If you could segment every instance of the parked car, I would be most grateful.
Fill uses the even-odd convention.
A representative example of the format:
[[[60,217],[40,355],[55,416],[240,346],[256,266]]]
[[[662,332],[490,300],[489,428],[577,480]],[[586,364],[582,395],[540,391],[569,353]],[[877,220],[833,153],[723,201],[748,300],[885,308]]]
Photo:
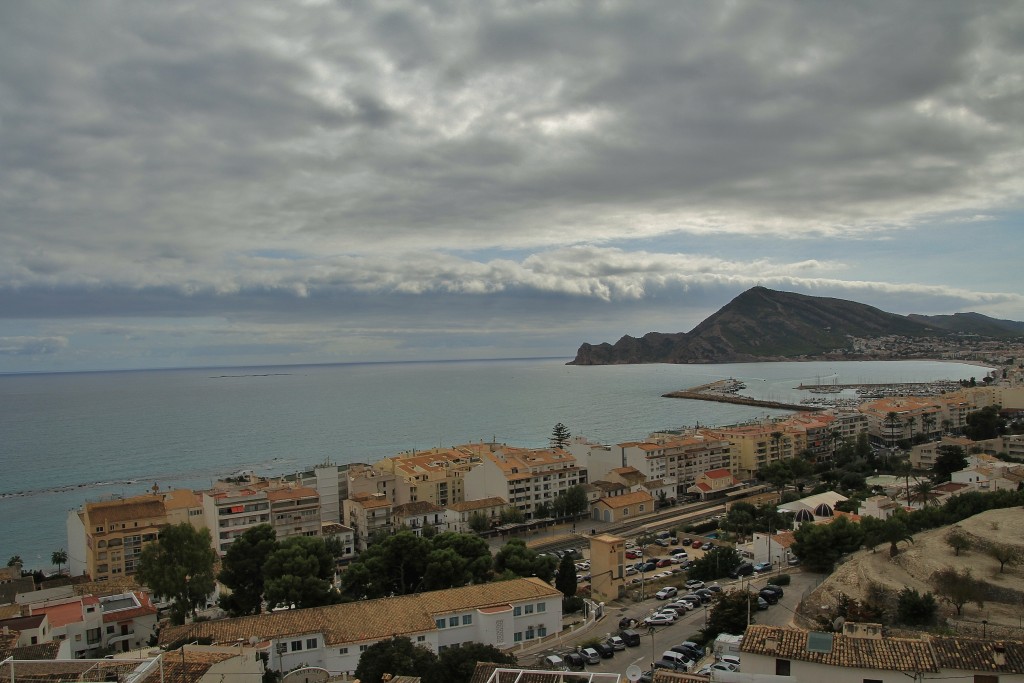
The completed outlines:
[[[543,658],[542,665],[545,669],[556,671],[565,671],[569,669],[563,658],[557,655],[548,655]]]
[[[667,607],[662,609],[655,613],[657,615],[663,615],[669,617],[671,623],[675,623],[679,618],[680,616],[676,610]]]
[[[758,573],[766,572],[771,570],[771,563],[765,562],[761,562],[753,565],[753,572]]]
[[[717,657],[718,661],[719,661],[736,666],[736,671],[740,671],[741,661],[739,656],[726,654]]]
[[[669,625],[676,621],[668,615],[663,613],[656,613],[644,619],[644,623],[649,626],[654,626]]]
[[[696,549],[700,549],[702,545],[702,541],[698,539],[699,540],[693,540],[691,546],[692,548]]]
[[[757,610],[767,610],[770,605],[768,601],[763,597],[758,596],[757,601]]]
[[[676,557],[676,556],[680,557],[684,559],[688,558],[688,553],[684,548],[679,548],[671,551],[671,556]]]
[[[665,609],[673,609],[681,616],[692,609],[692,606],[688,601],[677,600],[676,601],[669,603],[665,606]]]
[[[792,557],[786,562],[790,566],[796,566],[800,565],[800,559],[796,557]]]
[[[661,568],[671,567],[672,561],[668,558],[661,558],[656,561],[656,567]]]
[[[673,651],[681,654],[688,659],[695,662],[702,658],[704,655],[704,651],[688,647],[684,645],[677,645],[670,648]]]
[[[711,551],[712,550],[716,547],[714,543],[712,542],[705,542],[702,547],[705,552]]]
[[[642,553],[634,549],[626,550],[625,557],[629,559],[638,559],[641,557]]]
[[[693,590],[698,589],[706,587],[705,586],[704,582],[696,579],[692,579],[687,581],[685,585],[687,589]]]
[[[581,655],[586,663],[590,665],[595,665],[600,663],[601,655],[594,647],[586,647],[581,650],[579,654]]]
[[[673,586],[664,587],[657,592],[655,597],[661,600],[666,600],[676,596],[678,592],[677,588]]]
[[[615,650],[620,651],[626,649],[626,644],[622,637],[616,635],[609,637],[606,643]]]
[[[581,654],[573,652],[565,655],[564,660],[569,670],[580,671],[585,669],[585,661]]]
[[[628,647],[635,647],[641,645],[641,640],[640,633],[630,628],[620,631],[619,635]]]
[[[669,661],[674,663],[677,670],[685,670],[692,666],[693,661],[682,654],[673,650],[665,650],[661,656],[661,660]]]
[[[691,546],[692,542],[693,542],[691,538],[687,537],[684,537],[680,543],[684,546]]]
[[[645,563],[638,567],[639,571],[643,572],[647,572],[652,571],[658,567],[654,561],[649,561]]]
[[[784,597],[784,591],[782,587],[774,584],[768,584],[761,590],[766,590],[774,592],[779,598]]]
[[[739,565],[729,572],[729,576],[734,579],[738,579],[739,577],[752,575],[754,571],[752,564],[745,562]]]
[[[759,593],[759,597],[764,600],[769,604],[777,604],[779,600],[779,596],[774,592],[766,589],[762,589]]]
[[[706,586],[707,589],[715,593],[718,593],[722,591],[722,590],[721,586],[715,583],[713,583]]]
[[[606,642],[594,644],[593,648],[600,654],[601,658],[612,658],[615,652],[615,648]],[[626,645],[623,644],[623,650]]]

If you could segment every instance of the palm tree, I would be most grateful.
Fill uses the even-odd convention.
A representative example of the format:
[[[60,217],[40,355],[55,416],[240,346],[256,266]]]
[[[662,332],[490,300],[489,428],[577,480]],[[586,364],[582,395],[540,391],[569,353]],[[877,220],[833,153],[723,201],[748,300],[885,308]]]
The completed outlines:
[[[68,555],[65,549],[61,548],[61,549],[52,553],[51,558],[51,563],[58,566],[58,574],[62,573],[61,568],[63,564],[67,563],[68,559]]]
[[[895,440],[895,432],[897,428],[902,426],[902,422],[898,414],[894,411],[889,411],[884,420],[884,424],[889,430],[889,446],[891,449]]]
[[[904,477],[906,490],[907,503],[909,506],[910,500],[910,489],[909,478],[913,472],[913,468],[909,461],[901,460],[896,467],[896,475]]]
[[[935,485],[930,479],[922,479],[915,482],[914,491],[915,496],[921,499],[925,508],[933,502],[933,494],[935,489]]]
[[[899,553],[898,542],[907,541],[913,544],[913,539],[904,522],[900,515],[896,515],[886,520],[879,533],[879,541],[890,543],[890,556],[894,557]]]
[[[934,413],[927,413],[922,416],[922,429],[926,435],[930,435],[933,431],[937,420]]]
[[[917,421],[917,417],[912,415],[907,418],[907,422],[906,422],[910,429],[909,437],[911,442],[913,441],[914,433],[914,428]]]
[[[771,433],[772,442],[773,440],[775,447],[776,460],[781,460],[780,442],[782,441],[783,433],[779,431],[775,431]]]

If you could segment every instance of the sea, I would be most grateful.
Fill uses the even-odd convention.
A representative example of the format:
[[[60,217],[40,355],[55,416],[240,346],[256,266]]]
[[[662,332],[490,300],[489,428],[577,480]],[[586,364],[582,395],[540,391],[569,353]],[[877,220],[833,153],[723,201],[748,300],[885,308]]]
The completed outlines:
[[[801,383],[917,382],[985,376],[986,368],[960,363],[921,361],[747,363],[742,364],[570,366],[567,358],[276,366],[0,375],[0,562],[19,554],[27,567],[51,572],[50,554],[67,546],[67,514],[89,501],[128,496],[158,488],[207,488],[215,479],[248,471],[269,476],[301,471],[320,463],[372,462],[401,452],[480,441],[495,441],[523,447],[545,447],[556,422],[594,442],[611,443],[640,439],[653,431],[699,425],[725,425],[783,415],[786,411],[701,401],[661,398],[663,394],[731,377],[747,385],[742,394],[762,399],[795,403],[808,395],[795,389]]]

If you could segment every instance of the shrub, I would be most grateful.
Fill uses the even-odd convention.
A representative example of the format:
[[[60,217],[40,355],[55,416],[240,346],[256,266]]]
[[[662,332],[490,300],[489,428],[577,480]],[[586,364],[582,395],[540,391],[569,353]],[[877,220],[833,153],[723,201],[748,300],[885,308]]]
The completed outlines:
[[[563,614],[569,614],[582,611],[584,607],[584,598],[577,596],[570,596],[563,599]]]
[[[791,581],[791,575],[783,573],[773,578],[770,582],[775,585],[784,586],[790,585]]]

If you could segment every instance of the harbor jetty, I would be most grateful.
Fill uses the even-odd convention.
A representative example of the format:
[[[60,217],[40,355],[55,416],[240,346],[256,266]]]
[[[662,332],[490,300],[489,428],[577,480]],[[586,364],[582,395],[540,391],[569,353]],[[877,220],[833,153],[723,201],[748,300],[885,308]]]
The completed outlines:
[[[822,406],[794,404],[762,400],[740,395],[737,393],[746,386],[738,380],[730,378],[725,380],[721,380],[679,391],[671,392],[662,395],[662,397],[687,399],[718,402],[767,408],[810,412],[824,410]]]

